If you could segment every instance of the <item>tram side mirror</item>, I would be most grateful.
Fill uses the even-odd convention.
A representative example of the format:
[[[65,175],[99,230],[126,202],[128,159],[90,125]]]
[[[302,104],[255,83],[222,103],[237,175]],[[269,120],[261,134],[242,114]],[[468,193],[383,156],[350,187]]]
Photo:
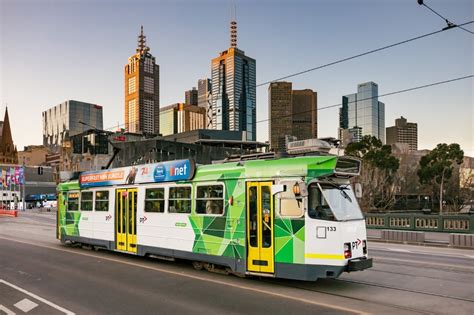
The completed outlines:
[[[362,198],[362,187],[361,183],[355,183],[354,187],[355,193],[356,198]]]
[[[282,185],[282,184],[280,185],[273,185],[272,188],[272,195],[286,191],[286,185]]]

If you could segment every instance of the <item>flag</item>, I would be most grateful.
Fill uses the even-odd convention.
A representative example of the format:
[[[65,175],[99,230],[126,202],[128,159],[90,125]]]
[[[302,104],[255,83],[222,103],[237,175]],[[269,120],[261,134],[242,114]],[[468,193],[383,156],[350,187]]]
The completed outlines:
[[[16,166],[15,169],[14,181],[15,185],[19,185],[20,183],[20,167]]]
[[[2,175],[1,173],[3,187],[7,187],[7,173],[5,169],[2,169]]]
[[[8,187],[10,184],[10,170],[11,169],[7,168],[5,178],[6,178],[5,183],[5,187]]]
[[[19,177],[19,181],[21,185],[25,185],[25,169],[26,168],[22,167],[20,169]]]

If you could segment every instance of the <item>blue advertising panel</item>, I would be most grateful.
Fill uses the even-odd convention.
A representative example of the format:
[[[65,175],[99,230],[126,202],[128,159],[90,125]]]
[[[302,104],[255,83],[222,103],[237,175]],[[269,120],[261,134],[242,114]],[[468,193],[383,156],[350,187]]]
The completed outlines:
[[[178,181],[183,180],[189,180],[193,178],[195,171],[195,165],[194,160],[185,159],[185,160],[168,161],[159,163],[140,165],[111,169],[96,171],[83,172],[80,176],[79,180],[81,188],[95,187],[115,185],[125,185],[145,183]]]

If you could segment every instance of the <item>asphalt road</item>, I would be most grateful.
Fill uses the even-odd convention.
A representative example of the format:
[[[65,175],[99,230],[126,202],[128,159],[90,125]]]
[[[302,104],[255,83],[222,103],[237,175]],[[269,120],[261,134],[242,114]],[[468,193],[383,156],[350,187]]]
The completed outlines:
[[[474,314],[474,251],[436,247],[413,246],[382,243],[369,243],[369,252],[375,260],[373,268],[367,271],[345,274],[338,279],[307,282],[262,278],[242,279],[235,277],[194,270],[188,262],[170,262],[103,251],[97,252],[80,248],[64,246],[54,239],[54,213],[21,213],[19,218],[0,217],[0,314],[10,314],[1,307],[19,314],[26,314],[21,310],[33,307],[27,314],[63,314],[69,312],[79,314],[136,314],[199,313],[214,314],[269,313],[273,314],[342,313],[407,314]]]

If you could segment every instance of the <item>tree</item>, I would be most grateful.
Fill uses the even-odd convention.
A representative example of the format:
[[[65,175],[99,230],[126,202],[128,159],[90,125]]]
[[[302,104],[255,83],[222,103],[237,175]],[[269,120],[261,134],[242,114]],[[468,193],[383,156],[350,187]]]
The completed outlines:
[[[364,136],[360,142],[350,143],[345,150],[346,155],[354,156],[362,159],[361,182],[363,189],[363,197],[361,201],[362,205],[369,208],[380,208],[387,209],[394,203],[395,197],[394,175],[399,167],[399,160],[392,155],[391,146],[387,145],[383,145],[381,141],[375,137],[371,136]]]
[[[418,171],[418,175],[421,183],[431,185],[433,190],[433,194],[435,194],[439,187],[439,204],[440,214],[443,212],[443,195],[445,182],[451,178],[455,165],[459,165],[462,163],[464,154],[459,145],[455,143],[449,145],[444,143],[440,144],[428,154],[422,157],[420,161],[420,168]]]

